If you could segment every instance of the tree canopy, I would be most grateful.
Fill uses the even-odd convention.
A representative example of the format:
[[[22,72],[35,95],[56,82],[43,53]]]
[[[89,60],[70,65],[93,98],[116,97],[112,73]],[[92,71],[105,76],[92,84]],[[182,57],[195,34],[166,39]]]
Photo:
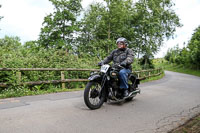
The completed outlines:
[[[73,39],[73,32],[77,30],[77,26],[76,24],[77,20],[77,16],[78,16],[80,12],[82,7],[80,2],[82,1],[80,0],[68,0],[70,1],[62,0],[48,0],[53,3],[54,8],[54,12],[52,13],[51,13],[44,18],[43,26],[41,29],[40,37],[39,40],[39,44],[44,47],[47,48],[61,48],[64,46],[65,46],[70,43]],[[68,47],[71,47],[69,44]]]
[[[194,32],[187,46],[181,49],[177,46],[168,50],[167,54],[164,58],[170,62],[179,64],[187,66],[191,68],[195,68],[199,69],[200,67],[200,26],[198,26],[194,31]]]
[[[30,45],[34,46],[43,47],[47,49],[51,48],[72,50],[73,54],[76,54],[80,56],[85,55],[94,56],[98,53],[104,56],[111,52],[116,46],[115,42],[117,38],[121,37],[125,37],[129,42],[129,47],[133,49],[135,55],[149,57],[147,58],[153,57],[154,54],[158,52],[164,41],[164,39],[168,39],[173,37],[176,28],[181,26],[179,19],[173,9],[174,4],[172,0],[102,0],[102,2],[98,2],[91,4],[87,10],[82,10],[81,0],[49,0],[54,7],[54,12],[47,15],[44,19],[38,41],[33,41],[28,43],[27,46]]]
[[[165,38],[173,37],[176,28],[181,26],[179,19],[172,8],[175,4],[170,0],[140,0],[134,4],[132,0],[104,0],[104,3],[97,3],[90,5],[90,9],[86,11],[83,18],[81,22],[81,34],[79,38],[80,41],[79,44],[80,51],[84,51],[84,53],[91,53],[90,48],[94,52],[99,50],[97,49],[104,49],[104,52],[108,53],[112,49],[115,47],[115,40],[119,37],[123,36],[129,40],[129,47],[133,49],[136,53],[143,55],[152,56],[157,52],[158,52]]]
[[[188,44],[188,50],[189,48],[188,52],[190,53],[190,60],[193,65],[200,67],[200,26],[197,27],[199,28],[196,28],[193,34],[191,39]]]

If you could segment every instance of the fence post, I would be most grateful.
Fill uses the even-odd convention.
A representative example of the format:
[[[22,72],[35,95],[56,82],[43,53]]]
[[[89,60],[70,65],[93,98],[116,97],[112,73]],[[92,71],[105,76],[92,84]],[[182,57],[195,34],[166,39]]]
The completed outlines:
[[[61,71],[61,80],[64,80],[65,78],[64,71]],[[62,87],[63,89],[66,88],[65,85],[65,83],[62,83]]]
[[[148,76],[150,80],[151,76],[151,70],[149,70],[149,76]]]
[[[17,82],[17,84],[20,84],[21,82],[21,72],[19,71],[20,72],[16,72]]]
[[[137,77],[138,75],[138,80],[140,75],[139,73],[141,72],[138,72]]]

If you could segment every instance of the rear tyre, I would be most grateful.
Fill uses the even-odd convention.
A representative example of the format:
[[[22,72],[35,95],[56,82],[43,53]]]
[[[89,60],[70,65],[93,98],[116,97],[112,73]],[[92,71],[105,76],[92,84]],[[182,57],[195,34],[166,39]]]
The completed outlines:
[[[84,101],[88,108],[93,109],[91,110],[96,109],[97,109],[101,107],[105,100],[105,91],[104,93],[101,89],[101,85],[97,82],[89,81],[91,82],[88,82],[84,91]]]

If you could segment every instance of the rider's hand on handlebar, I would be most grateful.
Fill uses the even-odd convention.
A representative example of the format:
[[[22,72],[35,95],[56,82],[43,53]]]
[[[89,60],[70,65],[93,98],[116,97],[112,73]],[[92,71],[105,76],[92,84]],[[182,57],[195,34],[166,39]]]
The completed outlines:
[[[115,68],[119,68],[117,69],[125,68],[119,64],[121,63],[116,63],[112,66]]]

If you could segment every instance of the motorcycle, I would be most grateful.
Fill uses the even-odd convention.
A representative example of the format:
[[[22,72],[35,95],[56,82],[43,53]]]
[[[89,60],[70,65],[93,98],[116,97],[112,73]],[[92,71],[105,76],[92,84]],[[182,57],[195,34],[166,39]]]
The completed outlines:
[[[130,101],[138,94],[136,93],[140,93],[140,88],[139,90],[138,86],[140,83],[139,78],[138,80],[137,76],[132,73],[131,72],[128,76],[128,81],[129,89],[128,87],[129,94],[127,97],[123,97],[123,94],[124,90],[119,88],[120,83],[119,78],[119,71],[124,68],[125,67],[123,67],[119,65],[115,65],[111,67],[109,64],[105,64],[103,65],[102,65],[99,72],[93,72],[90,74],[89,81],[86,86],[84,92],[84,101],[87,107],[93,110],[96,109],[100,108],[103,104],[104,102],[111,101],[119,102],[124,101]]]

